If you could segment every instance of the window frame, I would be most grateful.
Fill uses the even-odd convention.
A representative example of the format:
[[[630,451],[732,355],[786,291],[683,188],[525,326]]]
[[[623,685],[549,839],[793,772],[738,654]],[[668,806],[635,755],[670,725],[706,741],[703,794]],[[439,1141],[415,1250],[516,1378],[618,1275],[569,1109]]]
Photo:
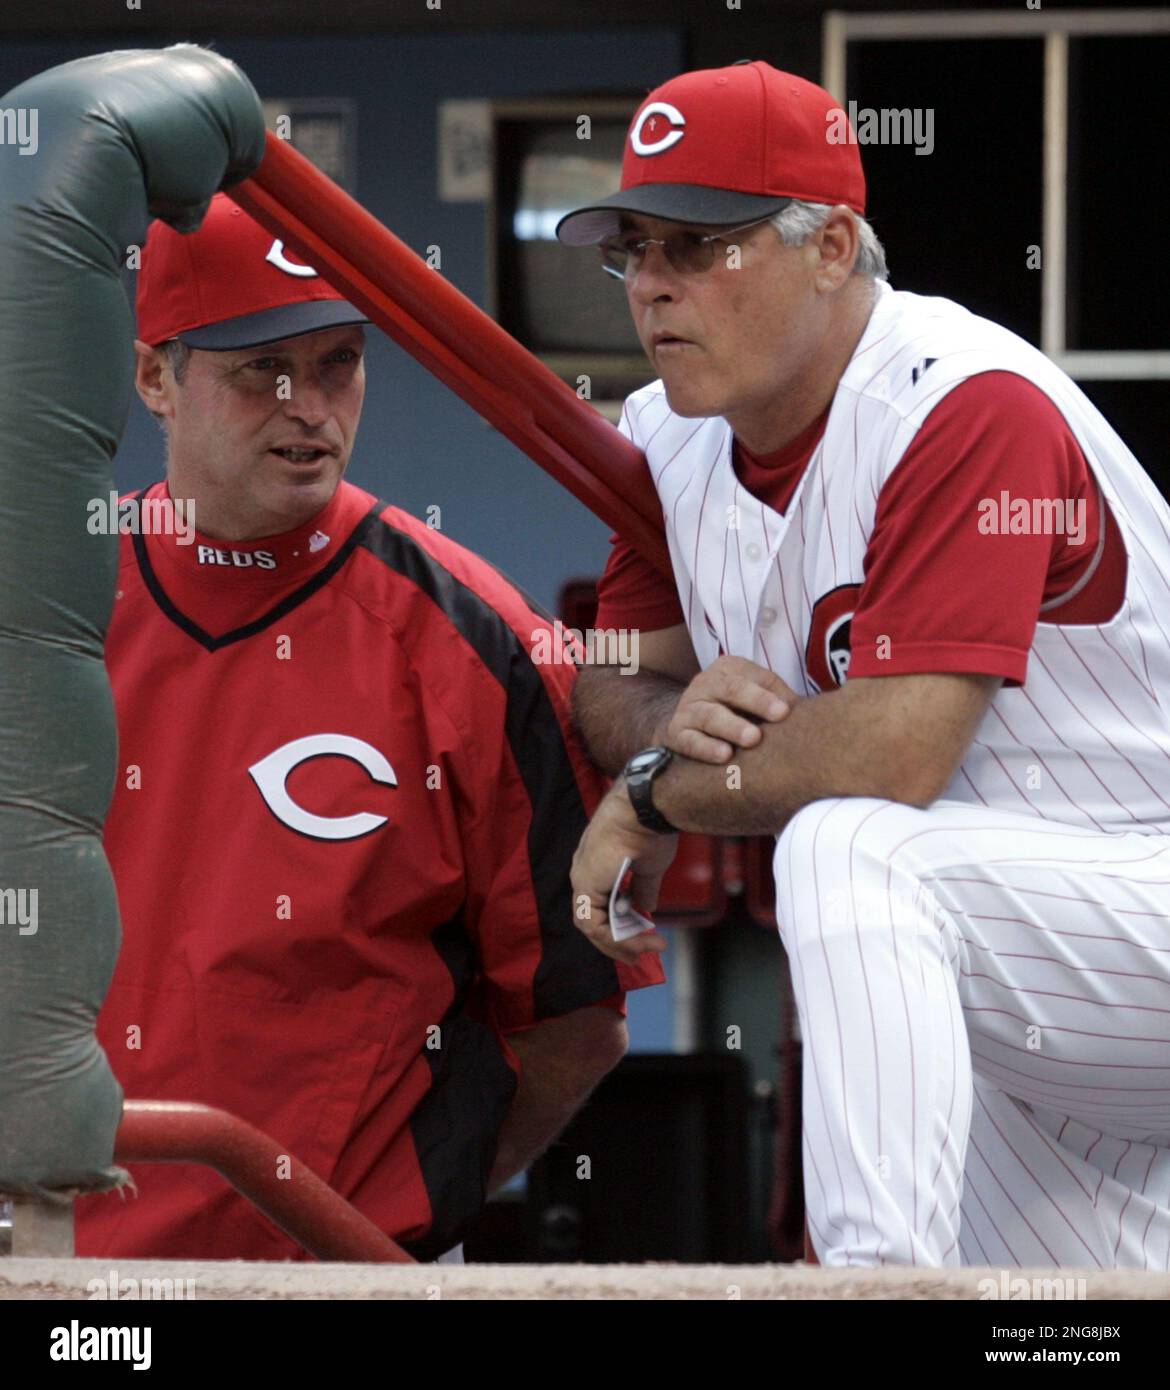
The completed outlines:
[[[846,108],[847,49],[850,42],[987,39],[992,38],[1041,38],[1044,45],[1042,234],[1040,349],[1074,380],[1170,380],[1170,350],[1071,350],[1067,348],[1066,327],[1068,236],[1067,199],[1069,38],[1157,35],[1170,35],[1170,10],[1136,9],[1014,13],[990,11],[866,14],[829,10],[822,18],[822,85]]]

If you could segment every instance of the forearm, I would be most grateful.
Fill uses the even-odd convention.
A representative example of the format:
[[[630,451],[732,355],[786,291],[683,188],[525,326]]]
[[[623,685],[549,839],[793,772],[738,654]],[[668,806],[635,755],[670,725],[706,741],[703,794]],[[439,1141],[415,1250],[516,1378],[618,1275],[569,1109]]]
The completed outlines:
[[[529,1167],[561,1132],[605,1074],[619,1061],[626,1047],[626,1026],[615,1011],[605,1006],[578,1010],[561,1018],[550,1019],[525,1032],[508,1036],[508,1043],[521,1061],[522,1071],[513,1103],[500,1133],[496,1158],[489,1180],[489,1194]]]
[[[641,671],[632,674],[617,667],[587,666],[580,672],[574,687],[573,711],[593,760],[610,776],[616,776],[636,752],[662,742],[685,685],[659,673]]]
[[[729,764],[718,766],[677,757],[654,784],[654,803],[666,819],[681,830],[718,835],[778,834],[797,811],[813,801],[832,796],[876,796],[924,806],[937,794],[934,747],[917,748],[913,723],[903,718],[859,719],[848,684],[840,690],[800,700],[782,722],[761,726],[762,738],[754,748],[738,749]]]

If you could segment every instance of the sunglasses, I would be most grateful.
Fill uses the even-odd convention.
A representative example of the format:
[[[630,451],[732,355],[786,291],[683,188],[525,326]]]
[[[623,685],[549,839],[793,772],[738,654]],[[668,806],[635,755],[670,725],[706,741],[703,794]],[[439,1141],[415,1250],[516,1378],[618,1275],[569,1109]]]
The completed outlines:
[[[660,246],[668,262],[679,274],[696,274],[710,270],[714,263],[716,243],[729,244],[728,239],[736,233],[771,221],[772,214],[748,223],[712,234],[682,231],[663,239],[641,237],[631,231],[599,242],[602,271],[624,281],[637,274],[643,263],[648,245]]]

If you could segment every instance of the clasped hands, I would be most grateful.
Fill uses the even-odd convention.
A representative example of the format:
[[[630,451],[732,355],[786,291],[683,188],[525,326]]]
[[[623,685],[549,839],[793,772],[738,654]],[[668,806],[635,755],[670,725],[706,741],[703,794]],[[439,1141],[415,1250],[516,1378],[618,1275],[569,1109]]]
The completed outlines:
[[[614,942],[609,921],[609,897],[624,859],[632,860],[632,902],[647,914],[656,908],[662,879],[676,855],[678,836],[650,831],[640,825],[629,800],[624,778],[619,775],[600,804],[575,851],[571,873],[576,924],[601,952],[612,958],[632,964],[643,951],[665,951],[665,938],[651,929],[623,942]],[[801,697],[770,670],[744,658],[723,655],[689,682],[657,741],[686,759],[716,765],[728,764],[739,751],[757,746],[763,737],[760,725],[781,722]],[[670,778],[669,768],[660,780]]]

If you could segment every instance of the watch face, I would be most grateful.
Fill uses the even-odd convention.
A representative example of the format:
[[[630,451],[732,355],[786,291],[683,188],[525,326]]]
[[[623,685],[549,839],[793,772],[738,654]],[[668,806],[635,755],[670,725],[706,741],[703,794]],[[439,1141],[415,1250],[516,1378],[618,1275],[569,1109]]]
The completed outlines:
[[[632,774],[642,772],[655,766],[662,757],[662,749],[650,749],[636,754],[629,762],[627,771]]]

